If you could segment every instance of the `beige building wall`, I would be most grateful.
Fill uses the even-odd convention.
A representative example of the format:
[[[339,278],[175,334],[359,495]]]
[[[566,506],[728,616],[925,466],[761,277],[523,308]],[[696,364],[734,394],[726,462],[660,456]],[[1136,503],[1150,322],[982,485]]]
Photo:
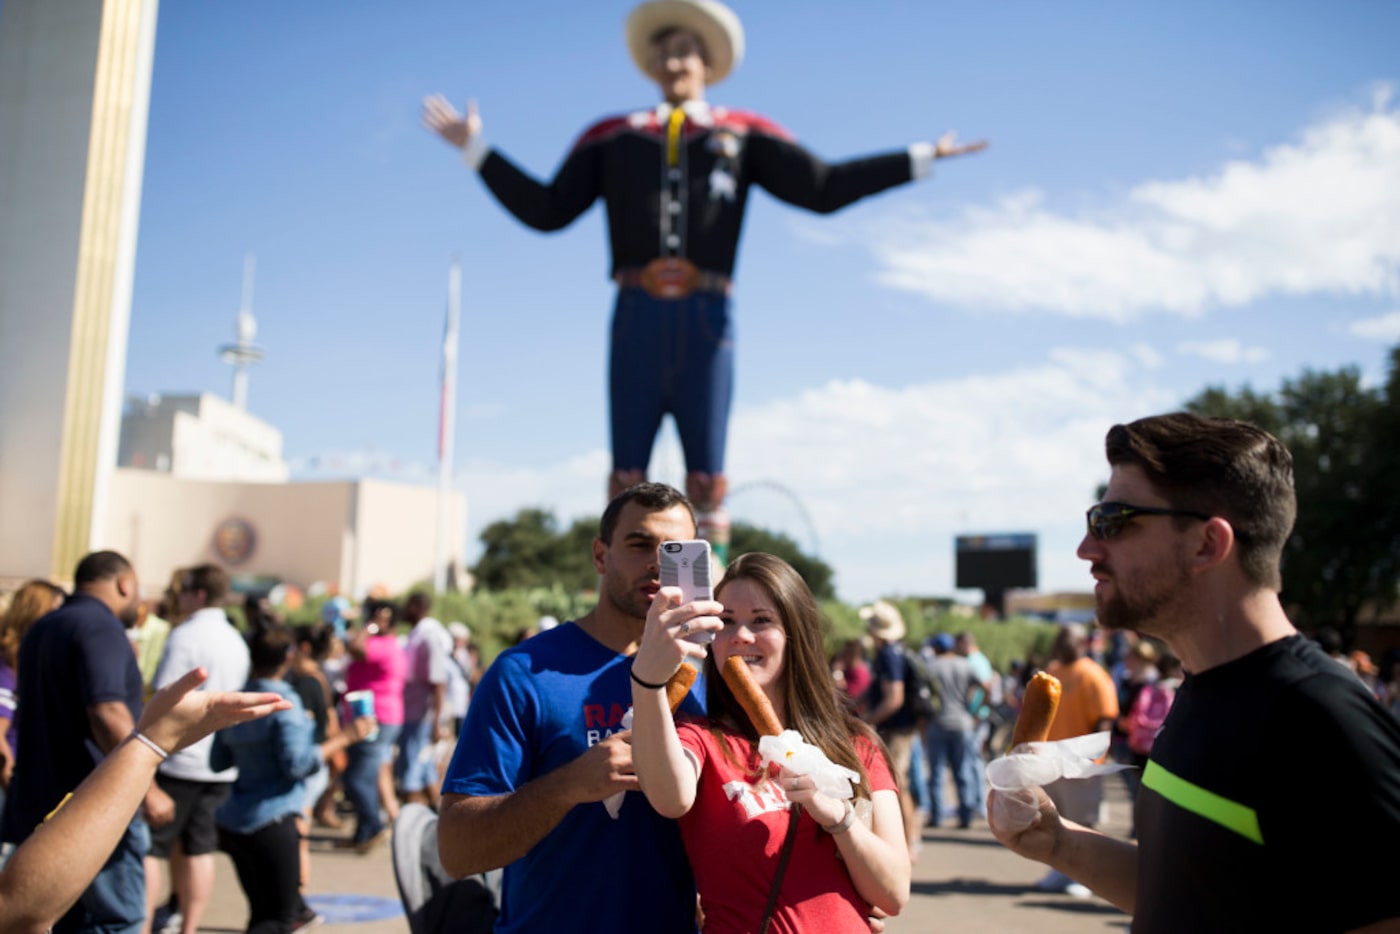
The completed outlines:
[[[0,541],[0,576],[63,577],[100,536],[109,467],[115,460],[137,234],[148,100],[156,29],[157,0],[5,0],[0,5],[0,346],[6,349],[5,365],[0,367],[0,512],[6,526]]]
[[[274,484],[187,480],[156,471],[118,468],[113,475],[104,546],[122,552],[134,563],[146,595],[157,596],[176,568],[207,561],[222,565],[235,575],[271,576],[304,589],[317,582],[335,585],[341,593],[358,598],[378,583],[396,593],[433,576],[438,497],[435,490],[371,480]],[[252,533],[252,546],[244,560],[234,561],[218,547],[219,531],[241,520]],[[457,492],[453,496],[449,559],[461,563],[465,546],[466,497]]]

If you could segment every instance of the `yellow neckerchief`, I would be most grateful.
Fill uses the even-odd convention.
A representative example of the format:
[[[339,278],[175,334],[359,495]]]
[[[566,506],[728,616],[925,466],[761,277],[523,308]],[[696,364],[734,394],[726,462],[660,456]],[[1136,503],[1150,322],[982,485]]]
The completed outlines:
[[[667,166],[674,167],[678,165],[679,157],[679,137],[686,115],[683,107],[677,106],[672,109],[668,118],[667,135]]]

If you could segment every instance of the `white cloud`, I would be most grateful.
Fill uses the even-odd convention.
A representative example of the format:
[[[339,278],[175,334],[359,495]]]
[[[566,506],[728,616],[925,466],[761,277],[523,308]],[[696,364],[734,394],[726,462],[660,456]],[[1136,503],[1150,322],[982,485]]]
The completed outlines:
[[[1207,177],[1142,182],[1120,203],[1094,214],[1073,216],[1053,211],[1034,188],[1014,193],[989,206],[970,208],[955,220],[885,219],[864,235],[881,267],[876,277],[884,284],[973,310],[1032,311],[1123,321],[1156,311],[1194,317],[1213,307],[1240,306],[1270,294],[1400,294],[1400,113],[1382,88],[1369,111],[1347,111],[1303,131],[1297,140],[1268,149],[1251,160],[1232,160]]]
[[[1351,335],[1365,339],[1391,343],[1400,340],[1400,310],[1370,318],[1359,320],[1351,323],[1347,330]]]
[[[1194,341],[1182,342],[1176,346],[1179,353],[1197,356],[1213,362],[1228,364],[1251,363],[1259,363],[1269,358],[1269,350],[1259,346],[1246,347],[1238,339],[1229,338],[1209,341]]]

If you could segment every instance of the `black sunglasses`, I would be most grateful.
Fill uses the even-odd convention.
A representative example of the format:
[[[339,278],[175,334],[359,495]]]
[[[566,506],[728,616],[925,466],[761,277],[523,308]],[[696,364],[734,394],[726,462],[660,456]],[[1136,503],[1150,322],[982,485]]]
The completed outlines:
[[[1085,514],[1089,534],[1097,540],[1103,540],[1112,538],[1119,534],[1134,517],[1142,515],[1156,515],[1181,516],[1207,521],[1213,517],[1196,511],[1168,508],[1134,506],[1119,502],[1103,502],[1090,507]]]

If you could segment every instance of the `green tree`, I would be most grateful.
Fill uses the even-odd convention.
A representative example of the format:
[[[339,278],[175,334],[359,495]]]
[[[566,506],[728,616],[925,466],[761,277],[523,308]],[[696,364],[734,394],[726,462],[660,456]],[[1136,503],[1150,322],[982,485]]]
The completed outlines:
[[[789,563],[803,579],[818,600],[829,600],[835,598],[833,569],[819,558],[807,555],[793,539],[782,533],[769,531],[743,522],[736,522],[732,524],[730,553],[731,557],[753,552],[766,552],[781,558]]]
[[[1334,373],[1306,371],[1298,378],[1285,381],[1276,395],[1262,395],[1246,387],[1234,395],[1219,387],[1207,388],[1187,405],[1198,413],[1242,419],[1271,432],[1287,445],[1293,455],[1299,517],[1283,554],[1283,601],[1301,627],[1310,630],[1325,624],[1333,625],[1350,641],[1362,608],[1384,609],[1395,604],[1400,563],[1400,486],[1396,482],[1400,433],[1400,348],[1393,349],[1388,384],[1375,390],[1363,386],[1358,369],[1349,366]]]
[[[580,520],[562,534],[552,512],[538,508],[524,508],[512,518],[491,523],[480,535],[484,550],[473,571],[478,587],[492,591],[511,589],[562,586],[570,590],[592,589],[596,584],[597,574],[593,571],[589,546],[577,544],[582,533],[591,542],[592,531],[580,532],[580,527],[596,528],[596,521]]]

